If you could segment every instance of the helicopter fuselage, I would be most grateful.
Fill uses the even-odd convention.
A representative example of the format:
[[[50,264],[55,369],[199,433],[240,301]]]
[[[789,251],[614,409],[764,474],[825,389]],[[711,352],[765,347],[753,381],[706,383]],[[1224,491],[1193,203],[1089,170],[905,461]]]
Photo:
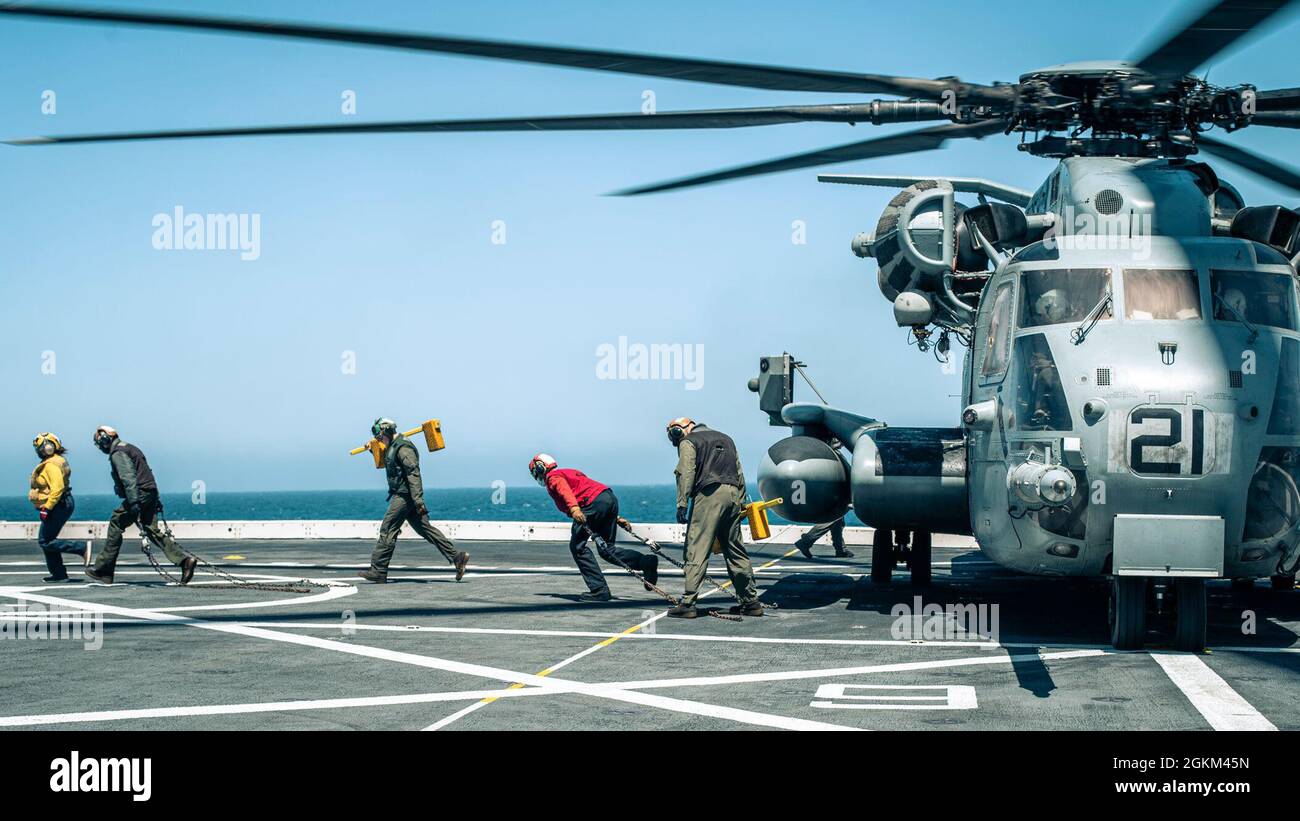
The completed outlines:
[[[1122,251],[1078,237],[1027,246],[990,277],[964,371],[966,407],[992,403],[992,415],[967,429],[968,493],[971,531],[990,558],[1012,569],[1038,574],[1095,575],[1110,571],[1116,517],[1190,516],[1221,519],[1224,576],[1268,576],[1296,550],[1300,503],[1295,481],[1300,472],[1300,342],[1293,269],[1275,250],[1235,238],[1146,236]],[[1059,504],[1014,489],[1016,468],[1036,462],[1070,472],[1070,498]]]

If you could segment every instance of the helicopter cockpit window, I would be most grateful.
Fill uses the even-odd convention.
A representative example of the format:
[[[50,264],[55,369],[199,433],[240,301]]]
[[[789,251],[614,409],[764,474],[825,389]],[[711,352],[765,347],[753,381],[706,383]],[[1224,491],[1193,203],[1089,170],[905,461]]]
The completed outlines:
[[[1060,377],[1050,347],[1044,334],[1036,333],[1017,338],[1014,359],[1019,370],[1016,390],[1015,425],[1019,430],[1068,430],[1073,427]]]
[[[1292,279],[1291,275],[1240,271],[1211,271],[1212,308],[1214,320],[1240,322],[1292,330],[1297,330]]]
[[[1008,341],[1011,330],[1011,299],[1013,284],[1007,281],[998,287],[992,307],[981,375],[987,377],[996,377],[1004,374],[1007,367],[1009,348]]]
[[[1102,301],[1110,286],[1110,275],[1107,269],[1059,269],[1026,271],[1021,274],[1021,301],[1019,327],[1025,328],[1064,323],[1078,323],[1087,317]],[[1108,305],[1101,318],[1106,319],[1112,316]]]
[[[1281,343],[1277,378],[1267,431],[1271,435],[1300,435],[1300,342],[1292,338],[1282,338]]]
[[[1130,320],[1191,320],[1202,319],[1198,277],[1193,270],[1127,269],[1124,273],[1125,317]]]

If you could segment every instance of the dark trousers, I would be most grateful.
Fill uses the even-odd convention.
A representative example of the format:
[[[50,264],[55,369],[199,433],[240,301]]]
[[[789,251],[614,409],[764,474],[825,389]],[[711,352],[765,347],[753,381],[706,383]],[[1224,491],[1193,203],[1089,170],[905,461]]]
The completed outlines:
[[[797,542],[800,547],[809,548],[828,532],[830,532],[834,549],[838,553],[845,551],[844,532],[845,522],[843,517],[832,522],[816,525],[809,529]]]
[[[49,512],[41,524],[38,533],[38,543],[44,554],[46,564],[51,576],[66,578],[67,574],[61,553],[65,553],[84,556],[84,545],[74,542],[57,538],[63,527],[70,519],[75,509],[75,502],[71,493],[66,493]]]
[[[379,537],[371,557],[371,571],[386,576],[396,545],[397,539],[403,524],[409,524],[415,532],[434,545],[448,561],[454,564],[459,554],[454,545],[443,533],[431,524],[427,514],[421,514],[409,496],[401,494],[391,496],[388,509],[381,524]]]
[[[585,526],[574,521],[571,533],[570,550],[576,564],[590,591],[596,593],[608,591],[608,585],[598,563],[587,545],[588,539],[587,528],[601,538],[597,543],[597,550],[602,558],[617,566],[621,563],[635,570],[642,570],[647,564],[648,556],[633,550],[617,547],[615,543],[617,537],[618,501],[612,490],[606,490],[581,509],[587,520]]]
[[[157,519],[161,505],[156,491],[145,491],[140,497],[138,510],[133,512],[124,504],[116,509],[110,518],[105,546],[94,559],[94,571],[99,574],[113,575],[126,529],[135,523],[151,543],[162,548],[168,560],[177,565],[183,562],[185,555],[171,535],[165,532],[159,527]]]

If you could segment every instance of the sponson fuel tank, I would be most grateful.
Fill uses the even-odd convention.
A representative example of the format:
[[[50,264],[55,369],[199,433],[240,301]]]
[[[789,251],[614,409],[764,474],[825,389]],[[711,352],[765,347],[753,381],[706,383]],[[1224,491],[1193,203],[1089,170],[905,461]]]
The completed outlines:
[[[846,515],[850,502],[849,467],[841,455],[825,441],[811,436],[797,435],[779,440],[768,449],[760,466],[758,484],[763,499],[783,498],[783,503],[773,508],[783,519],[806,524],[818,524],[834,521]]]
[[[886,427],[868,431],[855,440],[851,473],[852,500],[856,516],[872,528],[899,529],[958,534],[970,534],[966,485],[966,445],[963,430],[955,428]]]

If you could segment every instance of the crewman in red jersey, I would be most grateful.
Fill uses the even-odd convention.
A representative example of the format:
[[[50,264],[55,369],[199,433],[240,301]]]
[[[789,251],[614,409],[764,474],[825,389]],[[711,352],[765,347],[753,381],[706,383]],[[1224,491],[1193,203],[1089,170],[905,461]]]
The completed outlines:
[[[658,581],[658,557],[615,546],[619,523],[626,523],[620,517],[617,497],[609,487],[588,477],[577,469],[559,468],[555,458],[542,452],[530,460],[529,471],[535,480],[545,488],[559,510],[573,520],[570,551],[590,591],[579,597],[582,602],[606,602],[613,598],[598,563],[587,545],[591,534],[597,535],[597,550],[602,558],[614,565],[639,571],[651,585]]]

